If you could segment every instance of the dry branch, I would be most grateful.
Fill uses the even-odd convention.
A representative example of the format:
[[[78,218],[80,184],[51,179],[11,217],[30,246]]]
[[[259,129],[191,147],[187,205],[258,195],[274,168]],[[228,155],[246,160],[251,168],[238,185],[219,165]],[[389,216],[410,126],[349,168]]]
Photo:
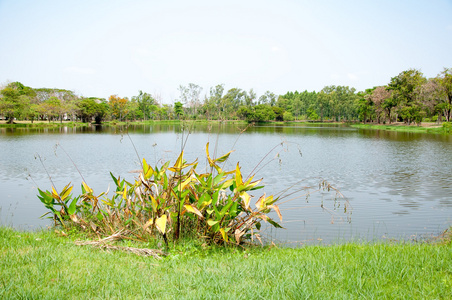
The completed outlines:
[[[122,236],[123,231],[120,231],[110,236],[97,241],[75,241],[75,244],[79,246],[90,245],[97,247],[101,249],[112,250],[116,250],[133,253],[140,256],[151,256],[157,259],[161,259],[161,256],[168,256],[165,252],[157,249],[141,248],[130,247],[116,246],[107,243],[114,241],[120,240],[124,238],[123,234]]]

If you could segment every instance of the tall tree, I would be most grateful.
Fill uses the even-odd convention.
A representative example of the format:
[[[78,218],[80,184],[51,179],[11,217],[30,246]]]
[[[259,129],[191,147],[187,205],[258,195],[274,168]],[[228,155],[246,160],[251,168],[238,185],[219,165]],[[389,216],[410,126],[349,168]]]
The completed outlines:
[[[133,97],[132,96],[132,101],[136,101],[138,103],[138,107],[139,109],[142,113],[144,120],[152,119],[158,106],[157,102],[152,95],[147,93],[140,90],[138,95]]]
[[[17,82],[8,84],[5,88],[0,91],[0,112],[8,119],[8,123],[12,124],[15,118],[18,118],[22,114],[26,107],[30,105],[30,97],[26,95],[30,93],[24,87],[21,83]]]
[[[111,113],[113,118],[114,118],[121,121],[124,120],[127,114],[128,103],[128,99],[126,98],[121,98],[116,95],[111,95],[109,98],[109,104]]]
[[[179,88],[180,95],[179,100],[182,104],[185,104],[188,109],[189,110],[191,115],[195,116],[198,114],[198,110],[200,106],[200,98],[202,90],[202,87],[193,83],[189,83],[187,88],[186,86],[180,85]]]
[[[391,97],[391,92],[384,86],[380,86],[373,89],[373,90],[369,96],[370,102],[371,100],[374,106],[377,122],[377,123],[381,123],[381,118],[385,117],[384,116],[384,107],[383,103],[388,99]]]
[[[52,120],[57,119],[59,119],[61,123],[62,122],[63,116],[63,108],[62,101],[56,97],[52,96],[43,103],[43,104],[45,108],[47,117],[49,122]]]
[[[178,102],[175,102],[174,107],[174,114],[176,115],[177,119],[181,119],[179,118],[184,115],[183,106],[183,105],[180,101],[176,101]]]
[[[269,104],[270,106],[274,106],[276,103],[276,99],[277,99],[276,95],[272,92],[268,91],[267,90],[264,94],[259,97],[258,104]]]
[[[208,119],[213,118],[215,115],[217,119],[221,119],[221,111],[222,99],[224,91],[224,84],[220,84],[213,87],[211,87],[210,90],[209,97],[205,99],[204,105],[205,107],[205,111]]]
[[[447,122],[450,122],[452,117],[452,68],[445,68],[443,72],[437,76],[439,83],[442,88],[442,100],[439,107],[442,111],[444,116],[445,117]]]
[[[387,88],[392,91],[392,95],[397,104],[397,110],[400,117],[408,124],[414,121],[418,123],[422,120],[421,109],[420,103],[417,100],[417,95],[421,86],[426,80],[426,79],[420,71],[415,69],[400,72],[398,76],[392,78]]]
[[[77,114],[82,121],[83,122],[90,122],[94,119],[97,124],[101,123],[107,114],[108,110],[108,106],[107,102],[103,99],[91,97],[92,98],[82,98],[77,104]]]
[[[240,106],[242,106],[245,102],[246,96],[247,98],[247,93],[241,89],[237,88],[230,88],[232,89],[228,90],[226,94],[222,97],[220,107],[221,107],[222,113],[224,118],[234,118],[237,116],[237,112]]]

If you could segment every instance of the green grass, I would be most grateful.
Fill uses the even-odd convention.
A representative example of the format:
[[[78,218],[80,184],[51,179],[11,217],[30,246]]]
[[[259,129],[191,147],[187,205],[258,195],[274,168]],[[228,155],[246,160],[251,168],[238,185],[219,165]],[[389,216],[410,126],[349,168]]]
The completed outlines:
[[[450,241],[440,244],[359,244],[355,243],[331,246],[309,246],[295,249],[289,248],[251,248],[247,249],[211,247],[206,249],[201,246],[184,243],[169,250],[170,255],[162,260],[118,252],[109,252],[86,246],[77,246],[73,244],[74,237],[61,237],[51,231],[33,233],[22,232],[0,227],[0,299],[138,299],[142,298],[181,299],[338,299],[399,299],[423,299],[452,298],[452,249]]]
[[[90,125],[89,123],[75,122],[64,122],[62,123],[58,121],[56,122],[48,122],[36,121],[32,123],[30,122],[22,121],[13,124],[9,124],[4,122],[0,123],[0,128],[48,128],[69,127],[86,127]]]
[[[363,129],[387,130],[389,131],[410,132],[428,133],[443,134],[452,133],[452,131],[446,129],[440,126],[425,126],[409,125],[411,126],[395,124],[389,125],[362,124],[352,124],[351,127]]]

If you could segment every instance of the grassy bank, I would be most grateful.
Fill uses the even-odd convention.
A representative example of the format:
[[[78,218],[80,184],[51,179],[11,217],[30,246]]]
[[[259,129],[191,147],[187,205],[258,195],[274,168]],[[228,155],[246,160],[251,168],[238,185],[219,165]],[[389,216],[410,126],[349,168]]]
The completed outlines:
[[[5,121],[0,121],[0,128],[48,128],[69,127],[85,127],[90,126],[90,123],[74,122],[70,122],[66,121],[62,122],[38,122],[36,121],[32,123],[33,122],[27,121],[17,121],[13,124],[9,124]]]
[[[217,124],[221,123],[236,124],[249,124],[245,121],[229,120],[231,121],[218,121],[214,120],[210,121],[204,120],[150,120],[148,121],[130,121],[126,122],[122,121],[107,121],[100,124],[103,126],[118,126],[135,125],[139,125],[172,124],[179,124],[183,123],[194,124]],[[77,122],[63,121],[47,122],[36,121],[32,123],[31,121],[16,121],[12,124],[9,124],[5,121],[0,121],[0,128],[47,128],[70,127],[87,127],[93,125],[90,123]]]
[[[350,125],[351,127],[365,129],[386,130],[390,131],[409,132],[429,133],[440,134],[451,134],[452,132],[447,126],[438,125],[437,123],[422,123],[421,126],[415,125],[404,125],[400,123],[395,123],[391,124],[382,125],[370,124],[356,124]]]
[[[196,299],[214,298],[223,299],[244,299],[365,298],[403,298],[407,299],[452,298],[452,248],[450,241],[442,244],[352,244],[330,246],[310,246],[296,249],[282,248],[254,248],[245,250],[234,248],[205,248],[186,243],[177,247],[170,247],[168,256],[161,260],[124,253],[103,251],[89,246],[75,246],[74,238],[62,237],[51,231],[35,232],[20,232],[0,227],[0,299],[29,298],[65,299],[86,298],[116,298],[127,299],[146,298],[179,299],[183,298]]]

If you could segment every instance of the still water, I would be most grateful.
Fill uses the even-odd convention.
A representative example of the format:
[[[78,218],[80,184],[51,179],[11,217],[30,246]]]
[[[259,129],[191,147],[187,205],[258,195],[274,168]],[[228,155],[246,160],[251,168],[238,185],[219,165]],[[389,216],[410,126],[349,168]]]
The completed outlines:
[[[209,141],[211,154],[216,151],[218,156],[234,149],[225,169],[234,169],[238,161],[244,174],[257,172],[256,178],[263,178],[265,189],[256,191],[255,200],[263,193],[278,194],[288,189],[280,204],[285,229],[266,229],[264,235],[269,239],[293,245],[319,243],[333,243],[354,240],[417,239],[437,234],[452,225],[452,136],[355,129],[343,126],[254,126],[242,132],[245,126],[235,125],[199,125],[183,127],[176,125],[131,126],[127,128],[102,127],[43,129],[0,129],[0,223],[22,229],[34,229],[51,224],[49,220],[40,218],[46,211],[36,196],[38,187],[48,190],[51,185],[49,176],[59,190],[71,181],[75,186],[74,191],[78,194],[82,175],[97,194],[106,191],[112,182],[109,172],[131,180],[137,175],[131,171],[139,169],[139,158],[143,157],[152,165],[176,159],[183,144],[185,144],[185,157],[189,161],[199,158],[199,168],[205,166],[205,145]],[[307,199],[303,195],[303,188],[309,186],[314,190],[322,180],[326,180],[346,198],[337,198],[333,190],[313,194]],[[301,191],[290,195],[291,191]]]

